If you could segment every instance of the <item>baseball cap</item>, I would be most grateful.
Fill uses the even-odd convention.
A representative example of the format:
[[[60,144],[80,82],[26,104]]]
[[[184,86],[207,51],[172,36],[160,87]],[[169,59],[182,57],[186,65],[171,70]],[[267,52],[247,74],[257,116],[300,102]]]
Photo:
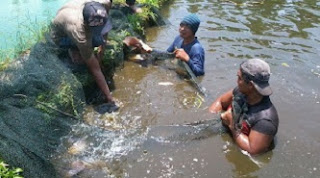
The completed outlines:
[[[264,96],[268,96],[272,94],[272,90],[269,84],[270,73],[271,75],[269,64],[264,61],[260,59],[254,58],[256,59],[251,59],[244,62],[240,65],[240,69],[242,73],[246,75],[248,78],[248,79],[252,81],[255,88],[260,94]]]
[[[108,14],[106,8],[101,3],[95,2],[89,2],[87,3],[86,3],[83,9],[83,15],[85,22],[89,25],[92,30],[94,34],[99,34],[103,35],[110,31],[112,28],[112,24],[110,18],[108,18]]]

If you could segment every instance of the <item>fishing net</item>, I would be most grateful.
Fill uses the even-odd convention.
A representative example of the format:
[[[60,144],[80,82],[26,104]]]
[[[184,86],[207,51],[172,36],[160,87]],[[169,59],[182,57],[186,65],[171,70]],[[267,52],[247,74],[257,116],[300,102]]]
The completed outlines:
[[[218,118],[213,118],[215,119],[206,120],[202,120],[192,123],[180,125],[173,125],[155,126],[150,128],[148,133],[148,137],[156,141],[166,143],[173,143],[188,142],[188,141],[204,139],[214,135],[221,134],[227,132],[227,130],[222,124],[221,120]]]
[[[66,66],[57,57],[57,49],[48,43],[41,42],[35,45],[31,50],[29,55],[25,55],[17,60],[8,68],[0,73],[0,97],[1,101],[0,106],[0,154],[3,159],[12,166],[21,167],[24,171],[24,177],[55,177],[55,172],[49,160],[51,154],[59,144],[59,139],[70,131],[70,125],[76,122],[74,118],[78,117],[83,107],[84,95],[81,84]]]
[[[100,98],[101,94],[92,77],[89,73],[85,65],[76,65],[71,63],[66,50],[58,49],[47,36],[45,42],[39,42],[30,50],[29,54],[25,54],[16,60],[0,73],[0,156],[11,166],[20,167],[24,170],[23,176],[35,178],[38,177],[44,178],[57,177],[54,167],[50,161],[52,155],[60,143],[60,138],[68,134],[75,123],[80,122],[81,112],[88,98]],[[132,35],[136,35],[128,21],[126,15],[119,10],[113,9],[110,14],[113,20],[113,30],[109,33],[107,49],[103,61],[103,70],[109,85],[116,67],[122,65],[124,58],[122,40],[127,36]]]

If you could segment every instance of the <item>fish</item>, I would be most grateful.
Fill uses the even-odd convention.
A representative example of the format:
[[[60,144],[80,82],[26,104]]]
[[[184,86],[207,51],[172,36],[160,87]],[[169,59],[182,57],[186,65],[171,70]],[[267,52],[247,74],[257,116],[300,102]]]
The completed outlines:
[[[175,54],[173,53],[153,49],[148,45],[141,40],[135,37],[129,36],[123,40],[123,42],[126,46],[135,48],[139,48],[142,55],[138,56],[139,57],[135,56],[131,58],[139,58],[139,60],[146,59],[146,58],[163,59],[173,59],[175,58]]]
[[[129,47],[141,48],[141,52],[148,52],[152,51],[152,48],[146,44],[141,40],[135,37],[129,36],[127,37],[123,40],[123,42],[124,44]]]
[[[79,140],[72,144],[72,146],[67,149],[69,150],[67,150],[69,154],[76,155],[82,152],[87,148],[87,144],[85,140],[86,139],[83,139]]]

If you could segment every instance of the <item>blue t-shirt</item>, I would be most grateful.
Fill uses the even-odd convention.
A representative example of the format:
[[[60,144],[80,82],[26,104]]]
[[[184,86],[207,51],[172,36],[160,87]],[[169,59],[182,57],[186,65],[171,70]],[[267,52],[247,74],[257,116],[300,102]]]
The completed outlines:
[[[174,48],[183,48],[185,51],[189,56],[190,60],[187,62],[189,66],[196,76],[204,75],[204,65],[205,55],[204,50],[200,43],[197,39],[197,36],[191,43],[184,45],[183,44],[183,38],[182,38],[179,36],[181,35],[177,36],[173,42],[169,47],[167,50],[167,52],[172,52],[176,49]]]

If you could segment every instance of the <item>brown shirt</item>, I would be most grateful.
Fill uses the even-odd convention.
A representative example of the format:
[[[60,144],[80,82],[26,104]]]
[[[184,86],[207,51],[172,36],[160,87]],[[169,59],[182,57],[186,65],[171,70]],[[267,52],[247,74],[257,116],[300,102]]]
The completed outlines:
[[[111,8],[111,4],[110,0],[71,0],[58,10],[57,14],[52,23],[53,25],[51,35],[55,43],[59,43],[60,39],[63,37],[69,37],[75,43],[79,50],[82,57],[86,60],[92,56],[93,52],[92,39],[92,35],[89,27],[84,24],[83,14],[83,10],[85,3],[90,2],[98,2],[102,4],[105,4],[107,8]]]

